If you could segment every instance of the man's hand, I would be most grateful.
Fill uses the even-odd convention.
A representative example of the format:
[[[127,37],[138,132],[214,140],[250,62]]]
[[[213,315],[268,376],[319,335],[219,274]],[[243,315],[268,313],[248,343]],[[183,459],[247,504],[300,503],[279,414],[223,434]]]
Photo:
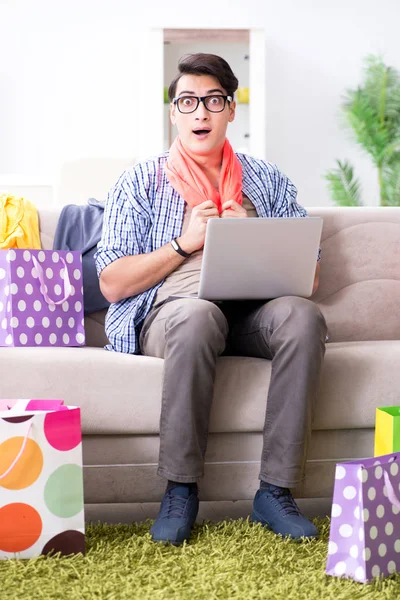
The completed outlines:
[[[220,215],[221,218],[247,218],[247,212],[245,208],[234,200],[228,200],[222,204],[222,211]]]
[[[184,235],[178,238],[178,243],[185,252],[191,253],[201,249],[204,245],[207,223],[209,219],[219,217],[217,205],[212,200],[208,200],[194,207],[191,214],[188,227]]]

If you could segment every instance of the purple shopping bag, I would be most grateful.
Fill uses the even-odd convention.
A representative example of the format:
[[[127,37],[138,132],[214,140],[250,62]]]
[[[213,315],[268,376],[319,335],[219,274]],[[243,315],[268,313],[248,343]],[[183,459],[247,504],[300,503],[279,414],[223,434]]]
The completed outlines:
[[[0,251],[0,346],[82,346],[85,342],[85,335],[83,317],[83,289],[81,253],[76,251],[54,251],[9,249]]]
[[[400,570],[400,453],[396,453],[368,459],[336,464],[335,481],[332,506],[330,535],[326,573],[330,575],[349,577],[359,582],[366,583],[375,577],[389,575]]]

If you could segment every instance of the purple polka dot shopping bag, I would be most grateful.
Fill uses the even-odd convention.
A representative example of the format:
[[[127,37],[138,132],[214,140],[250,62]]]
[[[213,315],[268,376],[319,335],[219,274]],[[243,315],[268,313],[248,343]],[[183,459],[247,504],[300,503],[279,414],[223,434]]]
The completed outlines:
[[[80,346],[85,344],[83,297],[82,262],[81,253],[76,251],[56,251],[9,249],[0,251],[0,346]]]
[[[336,465],[328,555],[326,571],[328,575],[351,578],[362,583],[367,583],[376,577],[390,575],[400,570],[400,452],[378,457],[340,463]]]
[[[56,552],[66,555],[85,551],[84,508],[80,408],[71,406],[64,406],[61,400],[32,400],[6,401],[0,400],[0,559],[14,558],[23,559]]]

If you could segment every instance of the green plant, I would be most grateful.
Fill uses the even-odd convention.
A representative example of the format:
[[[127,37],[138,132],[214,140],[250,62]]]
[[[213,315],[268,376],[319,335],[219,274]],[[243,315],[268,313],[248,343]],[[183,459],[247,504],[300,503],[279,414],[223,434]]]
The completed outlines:
[[[365,59],[365,76],[363,85],[355,90],[347,90],[341,109],[345,118],[345,123],[351,130],[357,143],[365,152],[369,154],[377,171],[380,193],[380,206],[400,206],[400,74],[395,68],[386,66],[380,57],[370,56]],[[360,181],[354,175],[353,168],[349,162],[337,160],[337,169],[330,169],[325,175],[334,202],[339,205],[354,206],[361,205]]]

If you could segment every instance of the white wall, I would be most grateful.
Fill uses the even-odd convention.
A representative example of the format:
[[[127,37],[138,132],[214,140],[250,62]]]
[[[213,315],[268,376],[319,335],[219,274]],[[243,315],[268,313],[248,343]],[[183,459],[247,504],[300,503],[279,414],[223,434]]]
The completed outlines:
[[[327,0],[230,0],[222,4],[198,5],[196,10],[186,11],[179,4],[157,0],[145,3],[139,0],[0,0],[0,174],[20,173],[26,176],[52,177],[62,161],[87,156],[132,156],[140,151],[143,120],[152,116],[139,113],[138,88],[141,84],[138,78],[142,35],[148,27],[249,28],[265,27],[266,33],[267,79],[267,157],[278,164],[295,182],[299,190],[299,200],[306,205],[331,204],[322,174],[333,165],[336,158],[351,158],[362,179],[366,204],[378,203],[376,176],[368,159],[362,155],[339,125],[339,100],[345,88],[357,86],[361,78],[362,58],[368,54],[381,52],[387,62],[400,69],[399,0]]]

